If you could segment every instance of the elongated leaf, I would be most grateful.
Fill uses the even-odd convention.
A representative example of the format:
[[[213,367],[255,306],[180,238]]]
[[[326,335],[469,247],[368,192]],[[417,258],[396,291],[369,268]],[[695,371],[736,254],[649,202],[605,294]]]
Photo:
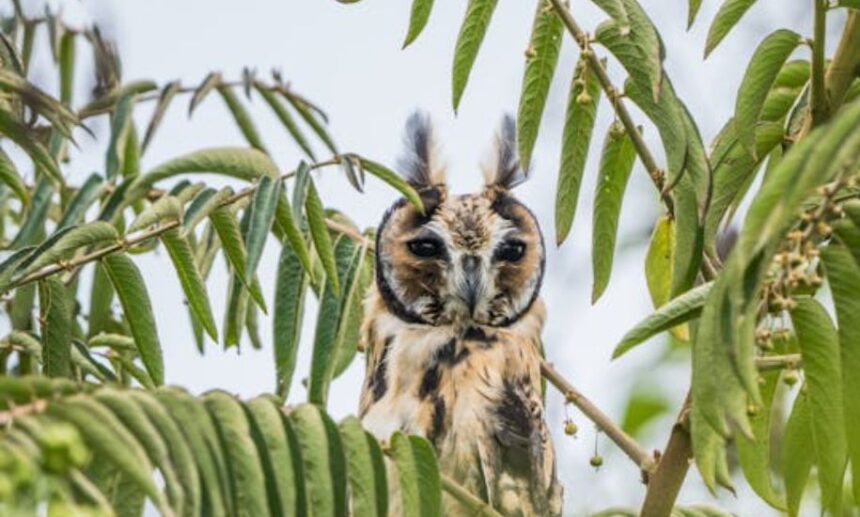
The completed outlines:
[[[790,55],[801,42],[801,37],[795,32],[783,28],[768,35],[756,49],[751,59],[737,93],[734,118],[736,131],[740,142],[755,159],[756,156],[756,128],[764,102],[778,74]]]
[[[182,203],[177,197],[170,195],[164,195],[139,214],[127,229],[127,233],[137,232],[162,223],[182,221]]]
[[[631,31],[630,24],[613,19],[601,23],[595,31],[595,38],[597,42],[607,48],[612,54],[619,61],[630,76],[629,81],[635,82],[641,92],[650,92],[649,99],[653,102],[658,96],[663,75],[659,54],[659,47],[647,47],[637,44],[630,36]],[[646,25],[643,29],[649,32],[654,29]]]
[[[217,428],[222,441],[221,446],[226,453],[227,464],[230,472],[232,492],[238,515],[255,516],[270,516],[265,489],[265,477],[255,445],[250,435],[250,426],[241,404],[232,396],[222,391],[213,391],[206,394],[203,401]]]
[[[801,351],[808,394],[813,443],[821,488],[823,505],[836,514],[840,513],[842,497],[842,483],[847,456],[847,449],[844,431],[845,427],[840,353],[838,335],[825,309],[814,299],[803,298],[798,300],[797,306],[791,314]]]
[[[99,246],[117,241],[119,236],[114,226],[101,220],[74,227],[67,227],[61,237],[48,248],[30,257],[31,263],[26,267],[25,274],[38,270],[45,266],[70,258],[75,252],[93,246]]]
[[[221,83],[222,78],[220,73],[213,72],[208,74],[194,92],[191,98],[189,105],[188,116],[190,117],[197,106],[199,106],[208,94],[217,86]]]
[[[246,259],[246,274],[249,278],[254,276],[265,245],[266,240],[275,218],[276,207],[282,192],[282,183],[280,179],[273,180],[269,177],[265,176],[260,179],[248,210],[251,211],[248,230],[245,235]]]
[[[537,5],[527,56],[525,69],[521,91],[517,123],[518,154],[524,170],[528,170],[532,153],[537,137],[547,97],[557,63],[562,41],[562,21],[553,8],[549,0],[540,0]]]
[[[702,0],[688,0],[688,8],[687,27],[688,31],[694,23],[698,13],[701,6]]]
[[[133,81],[113,90],[108,94],[93,101],[79,110],[78,115],[81,119],[112,110],[120,98],[124,96],[138,95],[150,92],[158,88],[155,82],[147,80],[140,81]]]
[[[614,20],[618,22],[621,27],[626,27],[629,32],[630,22],[628,16],[627,11],[622,0],[593,0],[593,3],[599,7]]]
[[[40,316],[42,339],[44,344],[43,355],[44,374],[53,377],[71,377],[71,345],[73,314],[73,303],[65,286],[57,277],[49,277],[39,283]]]
[[[265,306],[265,301],[258,284],[253,278],[248,278],[246,269],[247,255],[238,222],[232,211],[227,207],[220,207],[210,213],[209,217],[222,245],[226,259],[236,275],[249,291],[252,298],[261,306]]]
[[[60,220],[57,224],[57,230],[65,228],[78,223],[85,215],[86,211],[97,198],[98,193],[102,186],[102,177],[96,173],[92,173],[77,191],[68,204],[65,212]]]
[[[304,300],[308,283],[308,278],[294,250],[288,245],[284,245],[281,250],[276,279],[273,324],[273,337],[276,372],[276,392],[283,400],[287,398],[295,369],[297,353],[301,334],[301,325],[304,313]]]
[[[456,42],[452,78],[453,107],[456,112],[480,47],[485,35],[498,0],[470,0],[468,4],[464,19]]]
[[[9,70],[0,70],[0,89],[12,92],[18,95],[24,103],[34,111],[46,118],[57,131],[67,138],[71,138],[71,125],[79,122],[77,116],[56,99],[40,90],[22,76]]]
[[[60,42],[59,70],[60,72],[60,100],[65,106],[70,106],[72,102],[74,83],[74,76],[76,57],[76,33],[71,31],[65,31],[62,36]]]
[[[351,363],[357,352],[357,344],[360,340],[360,329],[364,316],[364,301],[367,290],[373,280],[372,256],[367,249],[367,240],[353,257],[352,263],[343,284],[344,288],[334,348],[336,352],[333,378],[339,377]]]
[[[111,307],[114,294],[114,290],[109,278],[104,268],[99,262],[94,265],[93,281],[91,289],[89,311],[87,318],[89,323],[87,336],[91,338],[103,332],[107,331],[111,318]]]
[[[601,92],[599,83],[594,73],[590,71],[586,60],[581,57],[577,65],[570,87],[562,141],[561,160],[556,197],[555,210],[556,244],[561,245],[571,230],[578,201],[580,187]]]
[[[54,186],[49,178],[42,176],[38,181],[31,197],[31,202],[28,208],[26,216],[15,237],[8,247],[12,250],[36,243],[37,237],[43,230],[48,210],[51,204],[51,197],[54,192]]]
[[[323,123],[327,123],[327,120],[324,114],[306,101],[291,93],[283,93],[287,100],[307,124],[333,154],[338,154],[337,148],[333,140],[326,130]],[[322,124],[317,118],[315,112],[324,120]]]
[[[839,326],[838,331],[841,355],[842,393],[844,407],[845,433],[852,469],[853,492],[856,498],[860,497],[860,400],[856,395],[860,390],[860,381],[856,374],[860,365],[860,329],[857,324],[860,319],[860,299],[857,295],[860,290],[860,265],[853,258],[850,252],[843,247],[831,245],[822,249],[821,253],[832,294]]]
[[[317,253],[327,277],[328,283],[336,295],[340,290],[338,278],[338,272],[331,240],[325,220],[325,215],[322,203],[320,199],[313,181],[308,184],[307,196],[305,200],[305,211],[311,236]]]
[[[0,264],[0,289],[6,290],[8,282],[10,281],[20,265],[25,262],[33,252],[37,249],[36,246],[26,246],[15,251],[8,255]]]
[[[307,140],[296,124],[292,116],[283,104],[279,96],[275,94],[272,90],[261,83],[255,81],[254,84],[255,89],[269,106],[295,142],[311,160],[316,161],[316,158]]]
[[[699,316],[713,284],[709,282],[688,291],[663,305],[629,331],[625,335],[613,351],[613,359],[619,357],[634,347],[659,333],[676,327],[680,324],[691,320]]]
[[[638,68],[629,71],[634,80],[640,82],[643,86],[647,85],[652,93],[652,97],[656,102],[660,96],[664,76],[662,68],[662,62],[665,56],[665,50],[661,39],[652,21],[637,0],[621,0],[627,14],[630,26],[629,38],[640,53],[648,70],[648,74],[640,74]]]
[[[293,188],[302,188],[304,192],[300,195],[294,192],[294,197],[302,203],[292,208],[286,195],[282,191],[277,202],[275,217],[275,229],[280,232],[279,236],[285,237],[287,241],[296,253],[307,274],[313,278],[314,272],[306,238],[305,231],[298,226],[303,218],[302,211],[304,204],[306,187],[296,184]],[[304,162],[298,167],[301,172]]]
[[[265,475],[269,506],[273,514],[284,515],[295,515],[298,511],[298,496],[296,482],[296,474],[293,468],[293,458],[299,455],[299,451],[292,449],[280,409],[269,397],[262,396],[251,400],[246,405],[249,416],[252,437],[255,441]]]
[[[599,175],[595,190],[595,194],[592,236],[592,265],[594,280],[592,292],[592,304],[599,299],[609,282],[612,269],[618,223],[623,197],[636,155],[635,149],[629,136],[620,123],[616,122],[609,129],[605,138],[599,168]]]
[[[167,250],[176,271],[190,308],[194,316],[213,340],[217,342],[217,330],[205,285],[195,262],[192,249],[187,239],[181,236],[178,229],[173,229],[161,234],[161,240]]]
[[[404,49],[412,43],[420,34],[426,25],[433,7],[433,0],[413,0],[411,10],[408,31],[402,46]]]
[[[426,439],[416,436],[408,436],[396,431],[391,438],[391,451],[394,462],[397,468],[401,501],[401,511],[404,516],[436,516],[441,515],[441,483],[435,456],[432,447]]]
[[[156,385],[162,384],[164,377],[164,368],[161,347],[158,337],[150,300],[141,273],[130,259],[124,254],[112,254],[103,258],[102,263],[118,296],[136,344],[138,353],[148,373]]]
[[[710,26],[706,40],[704,55],[706,59],[728,33],[743,16],[750,7],[754,4],[756,0],[725,0],[715,16]]]
[[[308,401],[325,407],[329,385],[333,377],[339,351],[336,347],[339,322],[343,305],[340,291],[334,291],[330,282],[325,287],[320,297],[320,307],[318,311],[308,388]],[[333,254],[336,261],[335,266],[338,277],[338,285],[348,287],[354,276],[359,261],[353,259],[362,251],[348,238],[340,235],[335,244]]]
[[[347,468],[352,506],[355,515],[386,517],[388,510],[388,490],[384,460],[377,440],[363,429],[358,419],[351,416],[340,422],[339,429],[347,462]]]
[[[215,88],[221,96],[232,115],[237,125],[248,143],[254,148],[266,153],[266,149],[256,128],[248,112],[241,103],[231,87],[224,85],[220,85]]]
[[[141,147],[141,154],[146,151],[171,102],[182,86],[179,81],[172,81],[166,85],[161,91],[159,98],[149,123],[147,127]]]
[[[810,446],[813,442],[811,417],[808,394],[801,390],[795,401],[790,415],[785,426],[782,442],[782,462],[786,493],[786,500],[790,516],[795,517],[799,515],[800,503],[814,460],[814,447]]]
[[[655,308],[661,307],[669,301],[672,279],[675,248],[675,220],[665,215],[660,217],[655,225],[645,260],[645,277],[652,303]]]
[[[345,462],[339,437],[335,426],[326,424],[328,419],[318,407],[312,404],[303,404],[290,412],[289,418],[296,435],[298,445],[301,451],[302,469],[304,479],[305,497],[308,507],[313,509],[315,515],[326,517],[343,515],[346,510],[346,475],[344,471]]]
[[[132,117],[135,100],[134,93],[120,97],[114,109],[111,121],[111,134],[108,147],[106,154],[106,176],[110,179],[117,175],[122,165],[122,145],[132,123]]]
[[[26,186],[21,178],[15,165],[7,154],[0,148],[0,181],[11,189],[21,201],[24,206],[28,205],[30,196]]]
[[[207,188],[198,193],[189,204],[183,215],[182,232],[183,236],[188,236],[199,222],[207,218],[210,213],[221,206],[229,198],[235,193],[231,187],[225,187],[217,191],[212,188]]]
[[[0,132],[11,140],[25,151],[34,161],[38,166],[38,170],[45,174],[54,181],[59,184],[63,184],[64,180],[62,174],[58,165],[54,158],[48,151],[39,141],[35,134],[29,129],[18,121],[13,114],[5,109],[0,109]]]
[[[424,213],[424,208],[420,197],[413,187],[406,182],[402,177],[384,166],[374,161],[359,157],[362,168],[391,186],[401,193],[420,213]]]
[[[247,181],[252,181],[264,175],[275,176],[279,173],[277,165],[266,155],[258,150],[238,147],[219,147],[200,150],[184,155],[161,164],[135,180],[127,193],[127,197],[132,198],[136,196],[159,181],[181,174],[192,173],[211,173],[223,175]]]

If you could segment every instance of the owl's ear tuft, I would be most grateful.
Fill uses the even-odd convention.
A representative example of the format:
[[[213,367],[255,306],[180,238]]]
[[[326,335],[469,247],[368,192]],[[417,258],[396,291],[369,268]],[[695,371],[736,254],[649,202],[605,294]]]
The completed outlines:
[[[398,161],[398,169],[408,183],[419,191],[432,188],[445,187],[445,168],[439,159],[430,118],[428,114],[417,110],[407,120],[404,141],[404,153]]]
[[[505,115],[495,139],[493,157],[488,166],[484,168],[485,183],[487,188],[506,190],[512,189],[528,179],[529,171],[523,169],[517,153],[516,144],[516,124],[514,118],[510,115]]]

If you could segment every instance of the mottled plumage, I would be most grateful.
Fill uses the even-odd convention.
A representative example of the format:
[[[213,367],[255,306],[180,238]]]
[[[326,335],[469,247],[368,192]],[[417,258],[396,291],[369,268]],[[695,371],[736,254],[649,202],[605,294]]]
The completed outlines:
[[[516,159],[512,120],[506,120],[497,140],[496,161],[487,174],[487,185],[481,193],[449,197],[444,184],[444,173],[433,153],[432,131],[426,116],[414,115],[407,125],[407,158],[401,162],[402,173],[420,193],[426,208],[424,215],[401,199],[387,212],[376,235],[376,281],[367,298],[361,337],[367,354],[367,371],[360,404],[360,414],[364,426],[382,440],[399,430],[427,437],[436,449],[442,471],[506,515],[560,515],[561,489],[557,482],[554,452],[544,418],[540,371],[541,349],[540,335],[546,313],[538,295],[544,267],[544,245],[538,224],[530,211],[510,194],[509,189],[526,177]],[[463,513],[456,500],[445,498],[445,515]]]

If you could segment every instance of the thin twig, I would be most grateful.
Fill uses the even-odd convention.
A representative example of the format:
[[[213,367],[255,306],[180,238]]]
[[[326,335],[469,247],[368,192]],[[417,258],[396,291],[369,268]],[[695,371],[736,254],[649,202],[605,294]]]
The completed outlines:
[[[565,4],[564,0],[550,0],[553,6],[570,34],[582,50],[582,54],[588,61],[589,69],[593,71],[610,101],[616,114],[626,130],[642,163],[659,193],[669,215],[674,214],[674,203],[670,192],[665,190],[664,172],[660,169],[653,155],[645,142],[625,105],[617,88],[613,85],[603,64],[590,47],[588,35],[579,26]]]
[[[440,475],[442,489],[455,499],[460,502],[470,510],[475,511],[472,515],[478,516],[495,517],[501,517],[501,514],[452,479],[444,475]]]
[[[788,368],[796,368],[802,365],[802,359],[800,354],[787,354],[785,355],[780,355],[759,357],[755,359],[755,363],[758,370],[761,371],[776,370]]]
[[[32,402],[25,404],[11,406],[8,410],[0,411],[0,426],[5,426],[10,424],[17,418],[34,413],[38,413],[44,411],[47,407],[48,402],[44,399],[39,399]]]
[[[593,403],[556,371],[553,366],[544,360],[541,365],[541,371],[544,377],[564,395],[567,401],[572,403],[618,446],[640,469],[646,477],[654,469],[655,463],[653,456],[647,452],[631,437],[626,433]]]

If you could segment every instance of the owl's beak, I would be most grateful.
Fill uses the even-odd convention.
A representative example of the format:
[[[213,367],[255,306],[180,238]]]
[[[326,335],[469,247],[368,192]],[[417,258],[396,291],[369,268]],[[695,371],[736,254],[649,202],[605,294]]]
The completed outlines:
[[[474,311],[478,303],[480,295],[483,289],[480,264],[480,258],[472,255],[467,255],[463,260],[464,283],[462,287],[462,296],[469,309],[470,316],[474,315]]]

